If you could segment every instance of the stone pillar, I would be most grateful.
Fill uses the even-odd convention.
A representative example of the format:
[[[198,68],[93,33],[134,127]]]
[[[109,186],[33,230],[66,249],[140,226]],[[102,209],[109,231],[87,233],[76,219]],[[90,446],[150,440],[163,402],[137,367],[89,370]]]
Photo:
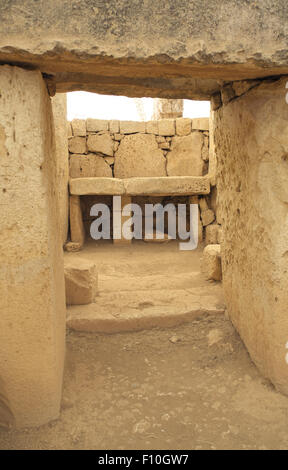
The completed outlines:
[[[0,400],[5,402],[14,423],[17,427],[30,426],[38,426],[58,417],[61,397],[65,341],[65,297],[63,259],[59,227],[59,214],[56,181],[56,173],[55,150],[51,104],[41,73],[10,66],[0,66],[0,210],[1,214],[0,229],[1,260],[0,269],[0,381]],[[4,401],[1,396],[1,390],[4,390]]]
[[[80,245],[80,247],[83,247],[85,240],[85,231],[82,214],[81,204],[80,197],[76,195],[70,195],[70,227],[71,241]]]
[[[62,245],[64,245],[67,239],[69,211],[68,210],[68,190],[69,168],[69,155],[68,150],[67,127],[67,97],[65,93],[55,95],[52,99],[51,98],[53,115],[55,136],[56,152],[56,167],[57,187],[57,191],[59,202],[59,209],[60,213],[59,218],[59,227],[61,234]]]
[[[124,222],[128,220],[129,220],[132,214],[131,213],[127,216],[123,216],[122,213],[123,208],[127,205],[132,203],[132,199],[131,196],[123,195],[121,197],[121,201],[119,207],[115,204],[113,202],[113,219],[114,221],[113,226],[113,243],[117,245],[130,245],[133,241],[128,239],[124,238],[122,230]],[[122,234],[121,238],[115,238],[114,237],[116,237],[116,233],[121,233]]]
[[[223,231],[223,239],[221,245],[223,273],[223,283],[228,313],[245,344],[253,360],[263,374],[271,380],[278,390],[288,394],[288,365],[287,361],[288,331],[288,170],[288,105],[285,99],[285,87],[288,77],[272,82],[265,82],[218,110],[215,115],[215,138],[218,172],[217,178],[218,196],[218,209]]]

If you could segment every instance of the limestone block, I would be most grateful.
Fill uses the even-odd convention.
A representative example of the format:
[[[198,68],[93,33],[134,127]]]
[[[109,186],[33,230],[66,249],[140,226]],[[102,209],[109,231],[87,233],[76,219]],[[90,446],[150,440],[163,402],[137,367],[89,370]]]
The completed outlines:
[[[90,118],[89,117],[86,121],[86,128],[87,132],[91,132],[108,131],[109,121],[107,120],[102,120]]]
[[[218,235],[219,233],[219,225],[217,224],[211,224],[207,226],[206,225],[205,234],[205,241],[206,245],[216,244],[220,243]]]
[[[70,195],[70,227],[71,241],[78,243],[83,247],[85,240],[85,231],[82,216],[80,197],[75,195]]]
[[[72,130],[73,134],[73,136],[86,136],[86,122],[85,120],[77,119],[73,119],[71,123]]]
[[[214,212],[210,209],[208,209],[201,212],[201,217],[202,223],[204,227],[210,224],[215,220],[215,216]]]
[[[97,294],[98,286],[98,275],[95,264],[87,260],[79,259],[78,257],[72,258],[68,256],[65,256],[64,272],[65,274],[65,283],[66,301],[67,305],[83,305],[93,303]]]
[[[6,65],[0,67],[1,110],[0,115],[0,153],[1,157],[0,188],[1,228],[0,232],[1,254],[0,279],[0,396],[3,392],[2,381],[5,387],[4,398],[7,405],[6,425],[14,425],[20,427],[39,426],[58,418],[60,408],[65,346],[65,297],[62,240],[59,228],[59,201],[57,195],[57,160],[54,143],[51,99],[47,92],[47,88],[40,71],[23,69]]]
[[[108,134],[93,134],[88,136],[87,143],[88,150],[92,152],[102,153],[102,154],[110,156],[113,156],[113,145],[114,143],[112,137]]]
[[[109,130],[111,134],[115,134],[119,133],[120,128],[120,124],[118,120],[113,120],[109,122]]]
[[[199,204],[201,212],[203,212],[207,210],[209,209],[207,208],[209,208],[205,197],[199,199]]]
[[[147,122],[146,123],[146,133],[149,134],[153,134],[158,135],[159,130],[158,127],[158,121],[149,121]]]
[[[158,131],[159,135],[166,136],[174,136],[175,134],[175,120],[173,119],[164,119],[158,121]]]
[[[207,131],[209,130],[209,119],[208,117],[206,118],[193,118],[192,121],[192,130],[196,130]]]
[[[59,228],[61,233],[62,245],[66,242],[68,233],[69,205],[68,185],[69,173],[69,162],[68,141],[66,136],[67,124],[66,120],[67,112],[67,101],[66,94],[63,93],[57,94],[51,99],[53,116],[55,140],[56,160],[55,170],[57,182],[57,191],[59,206]]]
[[[252,88],[253,88],[259,84],[262,83],[258,80],[244,80],[242,81],[235,81],[232,86],[236,96],[240,96],[244,94]]]
[[[134,195],[165,196],[175,195],[176,196],[187,195],[208,194],[210,191],[209,179],[205,177],[187,177],[184,176],[180,177],[156,177],[130,178],[122,180],[124,184],[126,194]]]
[[[125,191],[123,180],[115,178],[98,178],[93,177],[89,178],[80,178],[70,179],[69,185],[70,187],[70,194],[75,195],[124,195]]]
[[[170,148],[170,143],[168,142],[163,142],[159,144],[158,143],[158,147],[161,149],[165,150],[169,150]]]
[[[83,154],[87,152],[87,148],[86,139],[85,137],[73,137],[69,139],[68,144],[69,151],[70,153]]]
[[[148,134],[137,134],[133,135],[128,135],[123,138],[121,142],[118,150],[115,154],[114,176],[118,178],[122,178],[157,176],[166,176],[166,160],[162,152],[159,148],[154,135]]]
[[[206,162],[210,161],[209,160],[209,136],[205,135],[204,134],[204,139],[202,149],[202,151],[201,156],[202,154],[202,159]]]
[[[143,133],[145,133],[145,122],[129,121],[120,121],[120,133],[123,134]]]
[[[215,113],[215,146],[217,150],[217,206],[221,213],[222,237],[221,246],[223,273],[223,288],[229,317],[238,331],[253,360],[263,374],[270,379],[278,390],[288,394],[287,356],[288,324],[287,307],[288,299],[287,240],[288,168],[287,164],[288,142],[288,106],[285,98],[286,76],[272,82],[263,82],[238,99],[233,101]]]
[[[203,137],[201,132],[194,132],[191,134],[183,137],[177,136],[172,139],[171,150],[167,157],[167,170],[168,176],[202,176],[204,171],[204,163],[201,154],[203,142]]]
[[[203,274],[205,275],[206,279],[210,280],[221,281],[222,277],[221,257],[220,250],[220,245],[216,244],[212,245],[208,245],[204,248],[202,261],[201,265]]]
[[[96,155],[92,153],[86,155],[70,154],[70,178],[91,177],[112,177],[112,171],[110,167],[105,158],[100,155]]]
[[[76,242],[67,242],[64,246],[64,250],[68,252],[77,252],[81,250],[82,248],[81,244]]]
[[[189,135],[191,133],[192,123],[191,119],[189,118],[179,118],[177,119],[176,120],[176,135],[181,136]]]

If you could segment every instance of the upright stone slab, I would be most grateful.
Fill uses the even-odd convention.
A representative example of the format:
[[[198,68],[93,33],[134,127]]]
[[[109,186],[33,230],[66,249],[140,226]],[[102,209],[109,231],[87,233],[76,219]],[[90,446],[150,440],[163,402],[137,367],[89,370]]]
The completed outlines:
[[[221,246],[224,288],[229,316],[243,339],[253,360],[265,376],[269,378],[280,391],[288,394],[288,366],[287,362],[288,322],[287,306],[288,302],[288,126],[288,105],[285,99],[287,77],[274,82],[264,83],[226,105],[215,112],[215,139],[218,167],[218,208],[222,227]]]
[[[0,210],[1,214],[0,233],[1,255],[0,276],[0,382],[14,423],[17,427],[30,426],[38,426],[58,417],[59,413],[62,387],[65,335],[65,306],[63,256],[59,226],[59,211],[56,184],[57,180],[55,148],[53,134],[53,124],[50,98],[40,72],[24,70],[18,67],[0,66],[0,154],[1,158],[0,177]]]
[[[56,162],[57,184],[57,191],[59,202],[60,217],[59,222],[62,242],[63,244],[67,241],[68,225],[68,215],[69,211],[68,194],[69,164],[69,159],[67,135],[67,99],[66,94],[58,94],[52,98],[52,109],[53,113],[55,137],[56,151]]]

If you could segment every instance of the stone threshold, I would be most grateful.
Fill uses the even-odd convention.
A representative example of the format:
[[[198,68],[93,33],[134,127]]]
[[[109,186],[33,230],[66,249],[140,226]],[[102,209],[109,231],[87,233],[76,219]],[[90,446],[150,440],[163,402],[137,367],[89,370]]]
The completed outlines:
[[[120,299],[123,308],[109,305],[108,299],[104,296],[105,302],[100,300],[87,305],[75,305],[67,307],[67,327],[73,330],[78,331],[110,334],[133,331],[137,331],[155,328],[168,328],[191,322],[206,315],[225,314],[225,306],[219,303],[219,299],[217,295],[207,295],[204,289],[198,289],[193,296],[193,290],[192,288],[188,306],[179,305],[156,305],[143,309],[140,304],[139,308],[132,307],[126,304]],[[121,295],[125,296],[124,291]]]
[[[210,176],[204,176],[200,177],[192,176],[172,176],[170,177],[139,177],[123,179],[116,178],[94,177],[73,178],[69,180],[70,194],[79,196],[90,195],[118,195],[141,196],[149,195],[150,196],[166,196],[205,195],[210,193]]]

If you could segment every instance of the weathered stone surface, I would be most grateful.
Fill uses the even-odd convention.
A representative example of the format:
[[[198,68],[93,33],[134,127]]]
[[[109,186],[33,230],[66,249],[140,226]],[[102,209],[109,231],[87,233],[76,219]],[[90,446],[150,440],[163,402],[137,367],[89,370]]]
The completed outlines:
[[[214,245],[208,245],[204,248],[202,262],[201,267],[202,265],[202,270],[205,276],[208,280],[212,280],[219,281],[222,279],[221,256],[220,251],[220,245],[216,244]]]
[[[209,130],[209,118],[193,118],[192,121],[192,130],[196,130],[207,131]]]
[[[70,155],[70,178],[91,177],[112,177],[112,171],[109,165],[106,161],[104,157],[91,153],[86,155],[82,155],[74,154]]]
[[[62,244],[66,243],[68,231],[68,217],[69,207],[68,188],[69,170],[68,147],[66,119],[67,113],[67,101],[66,94],[58,94],[51,99],[53,116],[55,140],[56,156],[56,167],[57,189],[59,208],[59,222],[58,222],[61,233]]]
[[[221,243],[219,241],[218,232],[219,234],[219,225],[217,224],[211,224],[207,226],[205,232],[205,243],[208,245]]]
[[[146,133],[151,134],[153,134],[158,135],[159,131],[158,126],[158,121],[153,120],[155,121],[150,121],[146,122]]]
[[[172,139],[171,152],[168,153],[167,158],[167,170],[168,176],[203,176],[204,164],[201,154],[203,142],[203,137],[201,132],[194,132],[190,135],[181,137],[177,136]]]
[[[166,136],[174,136],[175,134],[175,120],[173,119],[164,119],[158,121],[158,131],[159,135]]]
[[[87,132],[91,132],[108,131],[109,122],[110,121],[97,119],[89,118],[86,121],[86,126]]]
[[[145,133],[145,122],[129,121],[120,121],[120,133],[123,134],[143,133]]]
[[[215,220],[215,216],[214,212],[210,209],[206,209],[208,210],[201,211],[201,217],[202,223],[204,227],[210,224]]]
[[[81,244],[77,242],[67,242],[64,246],[64,250],[68,252],[77,252],[81,250],[82,248]]]
[[[214,111],[218,109],[218,108],[222,106],[221,92],[220,94],[220,92],[211,96],[210,105],[211,103],[211,110]]]
[[[93,135],[93,134],[88,136],[87,143],[88,150],[92,152],[102,153],[102,154],[110,156],[113,156],[113,142],[114,144],[112,137],[108,134],[97,134]]]
[[[70,189],[70,193],[73,195],[123,195],[125,191],[123,180],[115,178],[93,178],[81,178],[71,179],[69,183]]]
[[[180,118],[176,119],[176,133],[178,136],[182,136],[189,135],[191,132],[192,126],[192,122],[190,118]]]
[[[206,162],[210,161],[209,160],[209,136],[204,135],[203,137],[204,141],[203,139],[202,153],[201,151],[202,159]]]
[[[223,105],[225,105],[229,103],[235,96],[235,92],[233,88],[232,83],[225,85],[221,90],[221,98]]]
[[[125,190],[127,194],[134,195],[149,195],[160,196],[179,195],[208,194],[210,190],[209,180],[204,177],[184,177],[171,177],[133,178],[124,180]]]
[[[69,255],[65,257],[64,271],[65,275],[65,283],[66,301],[67,305],[85,305],[94,302],[97,294],[98,286],[98,275],[95,264],[87,260],[71,258]]]
[[[199,199],[199,204],[201,212],[208,210],[208,205],[205,197]]]
[[[154,135],[148,135],[136,134],[127,136],[122,139],[118,150],[115,155],[114,175],[118,178],[144,177],[159,176],[166,176],[166,160],[159,148]]]
[[[73,134],[73,136],[86,136],[86,122],[85,120],[77,119],[73,119],[71,123],[72,130]]]
[[[73,137],[68,140],[68,144],[69,152],[77,154],[83,154],[87,152],[87,148],[86,139],[85,137]]]
[[[113,0],[104,3],[99,1],[77,3],[77,9],[73,2],[61,2],[57,0],[47,0],[41,12],[41,18],[33,0],[25,0],[25,15],[19,6],[19,0],[3,2],[0,12],[1,29],[0,38],[0,61],[34,66],[55,79],[57,92],[64,92],[82,89],[99,93],[132,96],[203,99],[219,90],[218,79],[229,81],[288,73],[286,52],[287,46],[286,21],[288,14],[287,0],[269,0],[255,3],[230,0],[228,9],[225,2],[213,0],[194,1],[178,0],[177,5],[171,0],[166,4],[165,15],[159,15],[159,3],[149,0],[143,4],[135,0],[131,1],[129,10],[125,1]],[[226,34],[231,30],[234,34]]]
[[[288,394],[287,364],[285,360],[288,331],[287,305],[288,301],[287,238],[288,231],[287,218],[288,188],[287,184],[288,176],[287,156],[288,152],[288,106],[285,100],[287,76],[278,81],[262,84],[216,112],[215,138],[218,166],[218,210],[221,214],[223,237],[221,245],[223,276],[223,285],[226,298],[228,314],[246,345],[252,358],[265,376],[269,378],[278,389]]]
[[[68,138],[73,136],[71,122],[67,121],[67,136]],[[60,96],[62,96],[58,94],[58,98]]]
[[[51,103],[44,81],[39,71],[24,70],[17,67],[0,66],[1,109],[0,116],[0,152],[1,158],[0,187],[1,227],[0,232],[1,250],[0,281],[0,375],[5,387],[5,398],[11,413],[7,416],[12,418],[5,424],[20,427],[41,425],[59,416],[61,397],[65,342],[65,302],[62,240],[59,228],[59,212],[57,192],[57,165],[53,134],[53,125]]]
[[[109,122],[109,129],[110,133],[116,134],[119,133],[120,129],[120,125],[119,121],[115,120],[113,120]]]
[[[83,247],[85,240],[85,231],[82,218],[82,213],[81,208],[80,197],[76,195],[70,195],[70,227],[71,241],[78,243]]]

